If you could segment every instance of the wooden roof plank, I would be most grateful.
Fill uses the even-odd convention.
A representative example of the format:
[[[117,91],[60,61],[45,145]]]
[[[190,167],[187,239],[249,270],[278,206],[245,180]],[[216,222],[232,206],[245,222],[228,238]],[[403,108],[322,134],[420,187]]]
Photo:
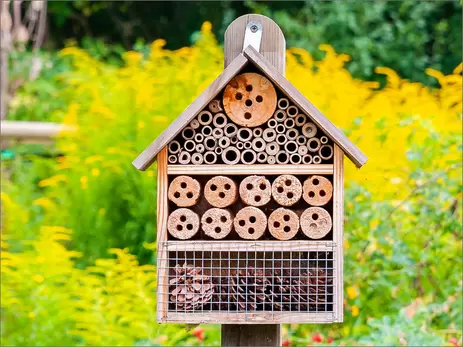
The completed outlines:
[[[368,159],[366,155],[354,144],[332,123],[306,98],[272,65],[258,52],[253,47],[249,46],[244,50],[244,55],[253,63],[286,94],[290,97],[295,104],[310,116],[316,125],[320,127],[344,152],[349,159],[359,168],[365,164]]]

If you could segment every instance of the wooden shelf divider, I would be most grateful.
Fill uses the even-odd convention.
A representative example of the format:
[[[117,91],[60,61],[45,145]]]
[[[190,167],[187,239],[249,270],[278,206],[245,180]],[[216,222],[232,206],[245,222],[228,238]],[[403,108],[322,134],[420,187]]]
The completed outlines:
[[[231,165],[215,164],[213,165],[168,165],[168,175],[180,175],[184,174],[191,175],[241,175],[264,174],[270,175],[291,174],[297,175],[298,174],[333,174],[333,164],[306,164],[302,165],[286,164],[266,165],[262,164],[256,165],[243,165],[245,164]]]

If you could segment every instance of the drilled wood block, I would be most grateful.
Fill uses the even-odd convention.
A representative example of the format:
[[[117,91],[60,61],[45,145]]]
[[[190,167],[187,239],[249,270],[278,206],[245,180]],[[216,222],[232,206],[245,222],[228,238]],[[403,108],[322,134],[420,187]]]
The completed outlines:
[[[246,127],[253,127],[258,126],[264,123],[272,116],[276,106],[277,98],[275,89],[272,83],[265,77],[256,73],[244,73],[233,78],[226,87],[223,96],[223,102],[224,108],[227,114],[232,121],[237,124]]]
[[[238,193],[237,184],[231,179],[227,177],[223,176],[216,176],[209,180],[206,184],[204,190],[204,195],[206,199],[212,206],[221,208],[229,206],[236,202],[238,197]]]
[[[274,181],[272,185],[272,195],[275,201],[279,204],[283,206],[291,206],[298,202],[302,195],[302,186],[298,178],[292,175],[279,175]]]
[[[167,228],[170,234],[175,238],[184,240],[192,238],[196,234],[199,229],[200,223],[199,217],[196,213],[189,209],[185,208],[179,208],[170,214],[167,223]]]
[[[257,208],[252,206],[248,206],[240,210],[236,215],[234,219],[234,226],[237,233],[242,239],[253,240],[259,239],[264,233],[266,229],[267,225],[267,218],[264,212]]]
[[[226,237],[231,231],[233,226],[233,219],[231,214],[228,210],[217,208],[213,208],[206,211],[203,215],[201,219],[202,230],[210,237],[216,239],[222,239]]]
[[[330,231],[332,227],[332,221],[331,217],[328,212],[324,209],[320,207],[312,207],[305,210],[302,214],[300,218],[300,222],[301,228],[304,234],[308,237],[312,239],[318,239],[322,238],[327,235]]]
[[[297,233],[299,229],[299,218],[296,213],[288,209],[284,208],[278,208],[277,210],[273,211],[268,220],[268,224],[269,230],[273,237],[279,240],[283,241],[292,239]]]
[[[333,186],[331,182],[326,178],[322,176],[314,175],[305,180],[303,186],[303,197],[305,201],[309,204],[313,206],[322,206],[329,202],[332,196],[333,190]]]
[[[271,197],[271,185],[269,181],[263,176],[255,176],[249,176],[242,180],[240,184],[239,191],[240,196],[243,202],[248,205],[255,206],[262,206],[266,204],[270,201]]]
[[[168,189],[168,199],[180,207],[189,207],[195,205],[198,201],[200,196],[200,192],[201,188],[199,182],[195,179],[191,177],[187,176],[177,176],[171,183]]]

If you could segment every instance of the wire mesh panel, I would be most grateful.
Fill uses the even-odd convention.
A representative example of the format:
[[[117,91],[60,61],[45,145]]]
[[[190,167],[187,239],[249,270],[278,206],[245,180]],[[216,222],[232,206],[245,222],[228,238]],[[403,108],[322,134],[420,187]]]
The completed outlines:
[[[167,248],[167,261],[161,262],[167,266],[162,272],[166,277],[160,279],[159,293],[166,308],[163,321],[201,322],[258,322],[263,320],[278,322],[333,322],[335,318],[335,248],[332,242],[314,245],[310,245],[306,242],[300,243],[290,243],[270,242],[231,244],[223,243],[193,243],[186,246],[178,242],[165,242],[162,246]]]

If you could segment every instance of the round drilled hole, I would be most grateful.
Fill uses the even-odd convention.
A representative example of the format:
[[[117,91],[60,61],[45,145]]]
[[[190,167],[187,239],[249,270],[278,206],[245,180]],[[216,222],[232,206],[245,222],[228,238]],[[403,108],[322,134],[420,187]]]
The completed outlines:
[[[279,228],[280,227],[280,223],[277,221],[275,221],[273,225],[275,228]]]
[[[220,227],[216,227],[215,230],[216,233],[220,233],[221,232],[221,228]]]
[[[181,222],[185,222],[186,220],[186,216],[181,216],[180,219]]]
[[[253,185],[249,183],[246,185],[246,189],[251,190],[253,189]]]
[[[188,230],[192,230],[193,229],[193,225],[191,224],[187,224],[186,227]]]
[[[317,179],[313,179],[312,183],[314,184],[312,185],[318,185],[319,184],[319,180]]]
[[[312,191],[310,191],[308,195],[311,199],[312,198],[315,197],[315,193]]]
[[[256,101],[259,103],[263,101],[263,97],[260,95],[259,94],[256,98]]]
[[[248,231],[249,234],[253,234],[255,232],[254,228],[249,228]]]
[[[265,190],[266,188],[266,184],[265,183],[261,183],[259,186],[259,187],[261,190]]]
[[[249,107],[252,106],[252,100],[248,99],[245,101],[245,105]]]
[[[292,182],[291,183],[291,179],[290,181],[289,179],[285,181],[285,184],[286,186],[290,186]]]
[[[212,184],[210,188],[211,190],[212,191],[216,191],[217,190],[217,186],[213,184],[213,186]]]
[[[319,216],[317,216],[319,215],[315,213],[312,215],[312,219],[315,220],[317,220]]]
[[[223,216],[221,216],[220,221],[223,223],[227,222],[227,217]]]
[[[224,185],[224,189],[226,190],[230,190],[231,188],[230,183],[229,185],[228,183]]]
[[[222,191],[221,193],[220,191],[219,196],[221,199],[225,198],[225,195]]]
[[[237,100],[241,100],[242,98],[242,94],[241,93],[237,93],[235,96],[235,97]]]
[[[260,202],[261,201],[261,197],[258,195],[257,196],[256,195],[254,199],[256,202]]]
[[[193,193],[192,192],[188,192],[186,195],[188,199],[189,197],[189,199],[193,198]]]
[[[287,221],[286,222],[290,220],[290,216],[288,215],[284,215],[283,219],[285,220],[283,221]]]
[[[239,223],[240,226],[245,226],[246,222],[244,220],[240,220]]]
[[[179,192],[175,192],[174,195],[175,198],[179,198],[180,197],[180,193]]]
[[[253,89],[252,85],[247,85],[246,87],[246,91],[250,92],[250,91],[254,90]]]
[[[183,182],[180,184],[181,188],[186,188],[187,186],[188,185],[184,182]]]
[[[294,196],[295,195],[291,192],[287,192],[289,193],[287,195],[288,199],[292,199]]]
[[[210,224],[211,222],[212,224],[212,220],[213,221],[211,217],[207,217],[206,219],[206,223]]]
[[[282,187],[278,187],[277,190],[278,193],[283,193],[284,189]]]
[[[183,230],[183,226],[181,225],[177,225],[176,229],[179,231],[182,231]]]
[[[249,120],[249,118],[250,120],[252,116],[251,113],[247,112],[244,114],[245,119]]]
[[[321,194],[319,195],[323,197],[327,194],[326,193],[324,190],[320,190],[319,194]]]
[[[253,216],[252,215],[249,219],[250,223],[255,223],[256,222],[256,218]]]
[[[286,226],[283,228],[284,232],[290,232],[291,230],[292,229],[288,226]]]

